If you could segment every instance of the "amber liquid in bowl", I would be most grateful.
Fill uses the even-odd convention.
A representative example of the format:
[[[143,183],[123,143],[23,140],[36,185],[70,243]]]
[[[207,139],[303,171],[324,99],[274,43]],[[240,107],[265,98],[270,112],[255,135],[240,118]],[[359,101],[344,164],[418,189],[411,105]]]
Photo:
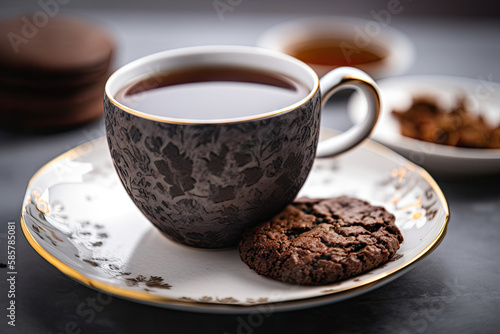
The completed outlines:
[[[357,47],[355,42],[337,39],[322,39],[320,40],[311,40],[306,42],[298,43],[289,47],[286,52],[300,60],[311,65],[327,66],[333,68],[344,66],[361,67],[364,65],[383,61],[386,57],[385,53],[375,46],[369,45],[363,48]]]

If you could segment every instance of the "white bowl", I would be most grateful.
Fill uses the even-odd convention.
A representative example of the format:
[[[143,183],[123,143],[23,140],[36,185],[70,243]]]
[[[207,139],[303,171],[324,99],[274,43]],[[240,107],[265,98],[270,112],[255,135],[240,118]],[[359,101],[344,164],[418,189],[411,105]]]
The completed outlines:
[[[492,127],[500,126],[500,84],[462,77],[434,75],[412,75],[385,79],[378,82],[382,100],[382,107],[379,119],[371,137],[427,169],[431,173],[443,176],[468,176],[488,174],[500,174],[500,149],[488,149],[455,147],[427,142],[403,136],[399,122],[393,114],[392,110],[399,110],[407,108],[411,105],[413,96],[429,95],[438,98],[437,102],[445,107],[450,106],[458,96],[465,94],[472,104],[472,110],[479,112]],[[355,121],[364,118],[364,100],[355,93],[348,104],[349,116]]]
[[[403,34],[399,31],[375,20],[367,20],[345,17],[325,16],[327,17],[311,17],[285,22],[269,29],[262,34],[257,43],[258,46],[288,53],[291,46],[314,40],[334,39],[344,41],[357,49],[380,50],[385,56],[383,60],[354,66],[366,72],[375,79],[402,74],[410,67],[413,62],[415,54],[413,43]],[[321,76],[332,70],[332,66],[309,64]]]

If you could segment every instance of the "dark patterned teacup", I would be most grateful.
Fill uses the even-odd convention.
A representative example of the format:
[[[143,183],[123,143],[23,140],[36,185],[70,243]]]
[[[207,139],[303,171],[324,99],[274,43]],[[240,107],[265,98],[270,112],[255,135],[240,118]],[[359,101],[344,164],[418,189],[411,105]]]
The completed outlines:
[[[252,47],[236,46],[207,46],[173,50],[151,55],[135,61],[116,71],[107,81],[104,100],[107,140],[115,169],[129,196],[146,217],[167,237],[183,244],[196,247],[217,248],[236,245],[244,229],[273,216],[293,200],[305,181],[317,156],[332,156],[351,149],[369,135],[377,119],[380,105],[376,85],[367,74],[352,68],[337,68],[319,80],[312,69],[297,59],[274,51]],[[153,115],[120,103],[116,97],[121,90],[132,82],[188,66],[230,66],[250,69],[287,76],[307,87],[306,96],[295,103],[262,113],[256,110],[254,115],[234,118],[194,120],[188,113],[183,118]],[[318,143],[321,106],[334,91],[347,87],[356,88],[364,94],[368,107],[366,119],[341,135]]]

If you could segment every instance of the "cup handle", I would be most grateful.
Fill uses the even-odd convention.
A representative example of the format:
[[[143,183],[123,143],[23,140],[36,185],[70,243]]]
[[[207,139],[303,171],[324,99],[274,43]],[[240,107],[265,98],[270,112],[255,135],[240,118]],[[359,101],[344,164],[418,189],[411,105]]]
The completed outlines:
[[[345,132],[337,136],[319,142],[316,155],[318,157],[329,157],[340,154],[351,149],[361,143],[364,139],[370,135],[377,121],[380,110],[380,96],[378,88],[373,79],[364,72],[355,68],[345,67],[341,67],[331,71],[320,79],[320,90],[322,98],[321,102],[322,108],[326,102],[333,94],[342,89],[347,88],[353,88],[362,93],[367,101],[368,111],[364,120],[359,123],[354,125]]]

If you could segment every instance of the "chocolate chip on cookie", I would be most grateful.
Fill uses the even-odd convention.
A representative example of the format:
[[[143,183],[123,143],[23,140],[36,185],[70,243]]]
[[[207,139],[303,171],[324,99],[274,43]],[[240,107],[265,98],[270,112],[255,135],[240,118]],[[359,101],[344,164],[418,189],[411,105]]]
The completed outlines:
[[[396,253],[404,237],[395,224],[395,217],[382,207],[372,206],[367,202],[357,199],[343,196],[330,199],[300,199],[289,205],[284,210],[269,221],[260,224],[245,232],[239,245],[240,257],[249,267],[261,275],[288,283],[310,285],[328,284],[354,276],[377,267],[386,262]]]

